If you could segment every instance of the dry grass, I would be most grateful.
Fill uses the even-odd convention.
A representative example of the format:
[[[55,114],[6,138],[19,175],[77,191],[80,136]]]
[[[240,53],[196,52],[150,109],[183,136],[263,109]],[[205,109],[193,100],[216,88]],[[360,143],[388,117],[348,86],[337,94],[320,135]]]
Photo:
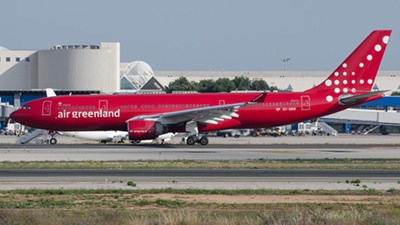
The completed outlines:
[[[264,158],[259,159],[250,160],[149,160],[127,161],[31,161],[11,162],[5,161],[0,163],[0,168],[5,169],[119,169],[120,167],[123,169],[371,169],[396,170],[400,170],[400,160],[396,159],[314,159],[280,160],[271,160]]]

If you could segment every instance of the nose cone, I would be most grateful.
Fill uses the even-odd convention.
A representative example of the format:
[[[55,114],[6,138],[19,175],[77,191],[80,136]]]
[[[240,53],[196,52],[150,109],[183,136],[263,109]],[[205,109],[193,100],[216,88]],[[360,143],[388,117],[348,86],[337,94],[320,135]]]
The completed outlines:
[[[24,124],[24,117],[22,112],[20,111],[22,110],[17,110],[15,111],[10,114],[10,118],[15,121],[19,123]]]

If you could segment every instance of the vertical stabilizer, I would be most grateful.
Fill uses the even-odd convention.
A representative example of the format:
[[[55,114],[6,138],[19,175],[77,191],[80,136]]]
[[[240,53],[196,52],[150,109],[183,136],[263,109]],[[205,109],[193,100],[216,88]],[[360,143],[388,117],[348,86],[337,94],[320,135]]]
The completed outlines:
[[[373,85],[390,36],[392,30],[376,30],[371,33],[347,58],[323,83],[311,89],[307,90],[307,92],[328,92],[333,94],[331,95],[341,95],[346,93],[355,94],[362,92],[367,92],[371,91]]]

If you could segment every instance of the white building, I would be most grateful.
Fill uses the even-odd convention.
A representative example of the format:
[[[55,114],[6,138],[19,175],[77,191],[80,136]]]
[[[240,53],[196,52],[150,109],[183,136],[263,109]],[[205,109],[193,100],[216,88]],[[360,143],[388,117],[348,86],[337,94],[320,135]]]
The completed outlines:
[[[101,47],[92,45],[60,45],[54,46],[49,50],[27,51],[13,51],[2,48],[0,51],[0,90],[24,90],[50,88],[66,90],[99,90],[102,92],[114,92],[119,91],[120,69],[120,43],[101,43]]]

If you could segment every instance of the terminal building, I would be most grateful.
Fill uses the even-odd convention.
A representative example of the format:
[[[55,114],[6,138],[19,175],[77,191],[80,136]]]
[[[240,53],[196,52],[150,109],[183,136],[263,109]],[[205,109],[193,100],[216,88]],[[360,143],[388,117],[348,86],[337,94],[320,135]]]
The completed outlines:
[[[212,79],[227,78],[232,79],[236,76],[248,77],[252,81],[262,79],[266,81],[269,85],[276,86],[280,89],[290,91],[304,91],[322,82],[330,75],[330,71],[206,71],[153,71],[147,63],[141,61],[127,62],[120,62],[120,42],[103,42],[98,45],[58,45],[50,47],[46,50],[10,50],[0,46],[0,94],[2,111],[0,109],[0,128],[6,124],[10,110],[8,106],[18,107],[26,102],[46,96],[45,88],[53,88],[57,94],[90,94],[143,91],[162,91],[169,83],[182,76],[191,81],[198,81],[206,79]],[[400,71],[379,71],[372,90],[389,90],[388,95],[393,91],[400,91]],[[390,109],[400,111],[400,97],[384,97],[383,99],[365,104],[359,108],[385,110]],[[340,133],[347,129],[340,124],[333,124]],[[399,132],[397,128],[390,128],[394,132]]]

